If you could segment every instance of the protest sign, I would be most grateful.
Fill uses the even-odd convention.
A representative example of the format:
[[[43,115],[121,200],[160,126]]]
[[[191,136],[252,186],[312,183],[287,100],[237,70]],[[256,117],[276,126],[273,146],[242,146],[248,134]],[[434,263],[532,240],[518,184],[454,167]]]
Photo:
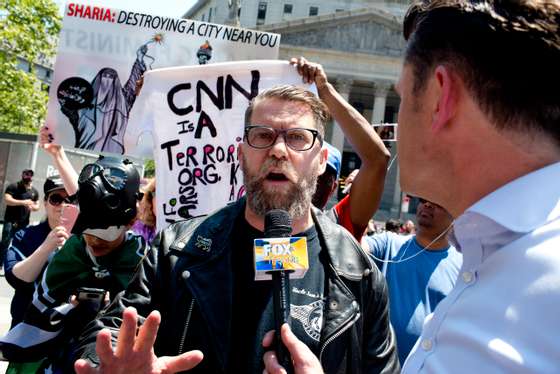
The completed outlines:
[[[146,91],[138,99],[139,127],[155,129],[153,134],[156,169],[157,210],[157,228],[161,229],[175,221],[203,215],[236,200],[244,194],[242,176],[237,155],[237,146],[242,141],[245,111],[250,100],[263,90],[281,84],[304,85],[295,67],[281,61],[249,61],[214,64],[200,67],[185,67],[154,70],[146,73],[143,87]]]
[[[49,98],[47,122],[55,143],[100,152],[124,153],[139,157],[151,156],[151,146],[143,146],[137,130],[134,136],[128,134],[129,128],[135,128],[134,113],[137,108],[137,80],[147,71],[157,68],[176,66],[207,64],[215,62],[277,58],[281,36],[275,34],[183,19],[156,16],[117,9],[70,3],[66,7]]]

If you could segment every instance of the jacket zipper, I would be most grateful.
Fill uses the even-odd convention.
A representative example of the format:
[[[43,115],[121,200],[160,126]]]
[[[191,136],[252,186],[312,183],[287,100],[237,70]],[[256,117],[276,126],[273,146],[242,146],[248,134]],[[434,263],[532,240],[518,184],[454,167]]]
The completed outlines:
[[[179,355],[183,353],[184,345],[191,317],[194,306],[194,302],[195,302],[194,298],[193,298],[190,305],[187,316],[182,336],[179,347]]]
[[[338,276],[342,276],[349,279],[353,281],[361,281],[363,277],[361,276],[355,276],[345,273],[341,271],[335,270],[335,271]]]
[[[349,321],[346,326],[345,326],[340,330],[328,339],[325,342],[321,348],[319,357],[319,361],[320,361],[322,365],[322,355],[324,351],[328,344],[329,344],[337,338],[352,326],[360,317],[360,313],[356,313]]]

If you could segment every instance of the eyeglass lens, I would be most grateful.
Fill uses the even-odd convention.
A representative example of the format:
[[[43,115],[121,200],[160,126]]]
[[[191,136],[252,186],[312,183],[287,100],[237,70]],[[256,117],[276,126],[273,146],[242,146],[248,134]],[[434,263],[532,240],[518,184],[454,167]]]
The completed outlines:
[[[63,197],[62,195],[58,194],[54,193],[56,194],[51,194],[48,199],[49,203],[54,206],[57,206],[64,202],[68,204],[74,204],[74,202],[70,201],[68,197]]]
[[[267,127],[254,127],[248,129],[247,136],[248,144],[256,148],[267,148],[273,145],[277,139],[278,135],[282,134],[287,145],[291,148],[295,150],[301,151],[310,149],[314,143],[316,135],[311,129],[301,129],[299,128],[283,130],[277,130]]]

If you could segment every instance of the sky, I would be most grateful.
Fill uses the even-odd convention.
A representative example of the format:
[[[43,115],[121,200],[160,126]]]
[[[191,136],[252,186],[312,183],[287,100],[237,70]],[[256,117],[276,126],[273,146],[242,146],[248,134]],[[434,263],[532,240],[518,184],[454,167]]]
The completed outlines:
[[[135,11],[141,13],[179,18],[197,1],[195,0],[122,0],[79,0],[74,3],[88,4],[112,8]],[[65,0],[54,0],[61,10],[61,14],[63,13],[66,2]]]

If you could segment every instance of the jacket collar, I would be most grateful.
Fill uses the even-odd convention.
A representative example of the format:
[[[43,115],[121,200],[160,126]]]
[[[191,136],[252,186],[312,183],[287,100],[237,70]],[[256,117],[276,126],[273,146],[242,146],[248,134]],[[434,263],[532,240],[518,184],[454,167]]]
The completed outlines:
[[[322,244],[326,247],[333,266],[338,275],[343,276],[352,280],[360,280],[363,276],[367,276],[371,270],[371,263],[365,253],[349,232],[333,221],[323,212],[313,206],[312,211],[312,216],[318,232],[323,237]],[[355,247],[342,251],[340,247],[341,243],[348,240],[354,241]]]
[[[234,223],[240,214],[244,214],[246,200],[244,196],[243,198],[211,214],[199,225],[195,228],[182,232],[172,244],[170,248],[185,252],[194,259],[193,263],[204,263],[222,255],[223,251],[230,248],[231,233]],[[357,242],[351,238],[355,243],[354,250],[340,251],[339,244],[350,236],[341,226],[334,222],[324,213],[312,206],[312,217],[317,230],[320,236],[322,245],[326,248],[334,268],[337,274],[353,280],[360,280],[371,268],[371,263]]]

